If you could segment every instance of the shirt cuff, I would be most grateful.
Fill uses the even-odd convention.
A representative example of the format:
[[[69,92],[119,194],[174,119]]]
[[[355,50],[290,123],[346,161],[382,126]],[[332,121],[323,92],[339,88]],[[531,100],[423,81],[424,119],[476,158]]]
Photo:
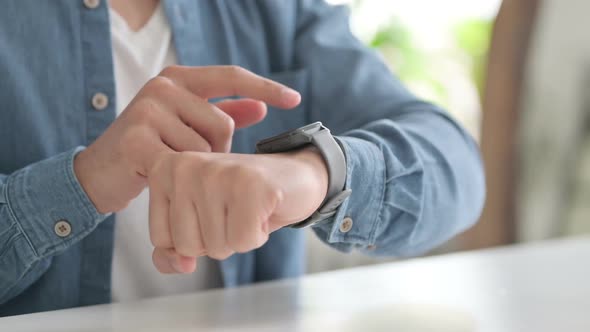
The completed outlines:
[[[379,216],[383,203],[386,179],[386,169],[383,155],[377,145],[368,141],[352,137],[336,137],[343,148],[347,163],[347,176],[345,188],[353,190],[351,196],[341,204],[334,216],[317,225],[311,227],[321,240],[340,251],[349,252],[354,248],[370,250],[374,247],[376,239],[376,232],[378,228]]]
[[[83,148],[79,147],[31,165],[16,172],[8,177],[5,190],[5,199],[11,215],[17,225],[21,230],[37,258],[41,258],[54,255],[64,250],[90,233],[98,224],[109,216],[98,212],[86,194],[75,175],[74,168],[74,158]]]

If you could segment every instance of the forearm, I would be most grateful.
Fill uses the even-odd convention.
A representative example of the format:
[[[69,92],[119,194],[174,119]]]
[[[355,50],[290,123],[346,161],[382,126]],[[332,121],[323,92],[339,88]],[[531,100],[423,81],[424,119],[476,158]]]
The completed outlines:
[[[371,255],[407,256],[422,253],[438,245],[475,222],[483,204],[485,187],[479,152],[472,138],[443,111],[428,103],[421,101],[408,91],[377,54],[365,46],[350,33],[348,11],[341,7],[332,7],[320,0],[299,0],[299,27],[296,38],[296,65],[306,68],[312,97],[308,104],[311,121],[321,121],[342,139],[347,159],[348,174],[347,187],[352,189],[352,195],[340,208],[332,222],[315,228],[321,239],[340,250],[348,251],[357,248]]]
[[[27,288],[43,274],[50,265],[51,257],[62,252],[91,232],[106,216],[98,214],[82,190],[74,174],[73,167],[73,160],[76,151],[73,150],[31,165],[12,174],[0,177],[0,303],[4,303]],[[64,223],[68,224],[70,229],[55,229]]]
[[[359,129],[350,131],[341,136],[348,162],[348,176],[347,187],[353,190],[352,196],[339,210],[332,222],[315,229],[322,239],[341,250],[348,251],[356,247],[370,255],[409,256],[423,253],[442,243],[471,225],[477,220],[483,204],[485,188],[481,163],[476,144],[460,127],[445,114],[426,103],[416,102],[388,118],[372,122]],[[341,227],[346,216],[353,220],[353,226],[349,231],[343,232],[346,228]]]

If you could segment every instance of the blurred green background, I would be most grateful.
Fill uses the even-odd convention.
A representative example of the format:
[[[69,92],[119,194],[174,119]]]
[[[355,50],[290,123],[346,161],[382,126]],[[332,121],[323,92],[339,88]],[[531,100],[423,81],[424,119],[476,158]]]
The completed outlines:
[[[479,137],[479,126],[481,111],[481,100],[485,77],[486,57],[489,48],[492,25],[501,0],[456,0],[443,2],[436,0],[327,0],[332,3],[349,5],[352,12],[352,29],[367,44],[380,52],[392,69],[414,93],[445,108],[466,127],[475,137]]]
[[[432,75],[432,71],[437,71],[436,67],[441,58],[448,56],[445,52],[437,54],[420,47],[415,41],[411,30],[394,18],[389,24],[379,29],[368,43],[372,47],[380,51],[395,69],[397,75],[406,82],[423,84],[431,90],[436,102],[448,106],[449,93],[448,89],[443,82]],[[455,47],[452,53],[460,53],[461,64],[465,67],[473,84],[477,88],[480,98],[482,94],[486,61],[492,25],[492,21],[483,19],[468,19],[456,23],[451,32]]]

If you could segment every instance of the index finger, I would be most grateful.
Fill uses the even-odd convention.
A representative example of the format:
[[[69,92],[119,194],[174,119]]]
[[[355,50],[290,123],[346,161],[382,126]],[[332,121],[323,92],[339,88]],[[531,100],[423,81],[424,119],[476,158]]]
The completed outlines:
[[[260,76],[238,66],[210,66],[200,67],[174,66],[169,67],[162,71],[161,75],[169,78],[181,85],[196,95],[205,99],[237,96],[250,98],[258,100],[279,108],[288,109],[296,107],[301,101],[301,97],[298,92],[282,84]]]

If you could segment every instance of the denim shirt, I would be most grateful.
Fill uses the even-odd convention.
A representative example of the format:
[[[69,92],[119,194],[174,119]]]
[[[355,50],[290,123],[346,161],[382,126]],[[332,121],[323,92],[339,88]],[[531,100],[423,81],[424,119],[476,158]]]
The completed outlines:
[[[322,121],[342,142],[347,160],[347,187],[354,191],[329,222],[314,228],[315,233],[328,245],[345,252],[356,250],[375,256],[407,256],[420,254],[442,243],[469,226],[478,218],[484,199],[483,173],[477,146],[464,130],[443,111],[409,93],[376,54],[362,45],[349,31],[347,8],[330,6],[319,0],[278,1],[274,0],[208,1],[171,0],[162,2],[172,28],[178,60],[183,65],[198,66],[235,64],[301,91],[303,102],[294,111],[271,110],[263,123],[235,132],[233,152],[252,153],[257,140],[316,121]],[[0,316],[72,307],[109,302],[114,216],[99,214],[77,181],[72,167],[75,154],[93,142],[115,119],[115,90],[107,3],[103,0],[94,8],[87,7],[83,0],[4,0],[0,12]],[[300,230],[284,229],[273,233],[263,248],[244,254],[236,254],[221,263],[224,285],[228,287],[266,280],[299,276],[304,272],[304,235]],[[101,111],[93,107],[92,97],[98,93],[106,94],[110,103]],[[351,230],[339,227],[347,216],[353,221]],[[70,232],[58,228],[65,221],[71,228]]]

